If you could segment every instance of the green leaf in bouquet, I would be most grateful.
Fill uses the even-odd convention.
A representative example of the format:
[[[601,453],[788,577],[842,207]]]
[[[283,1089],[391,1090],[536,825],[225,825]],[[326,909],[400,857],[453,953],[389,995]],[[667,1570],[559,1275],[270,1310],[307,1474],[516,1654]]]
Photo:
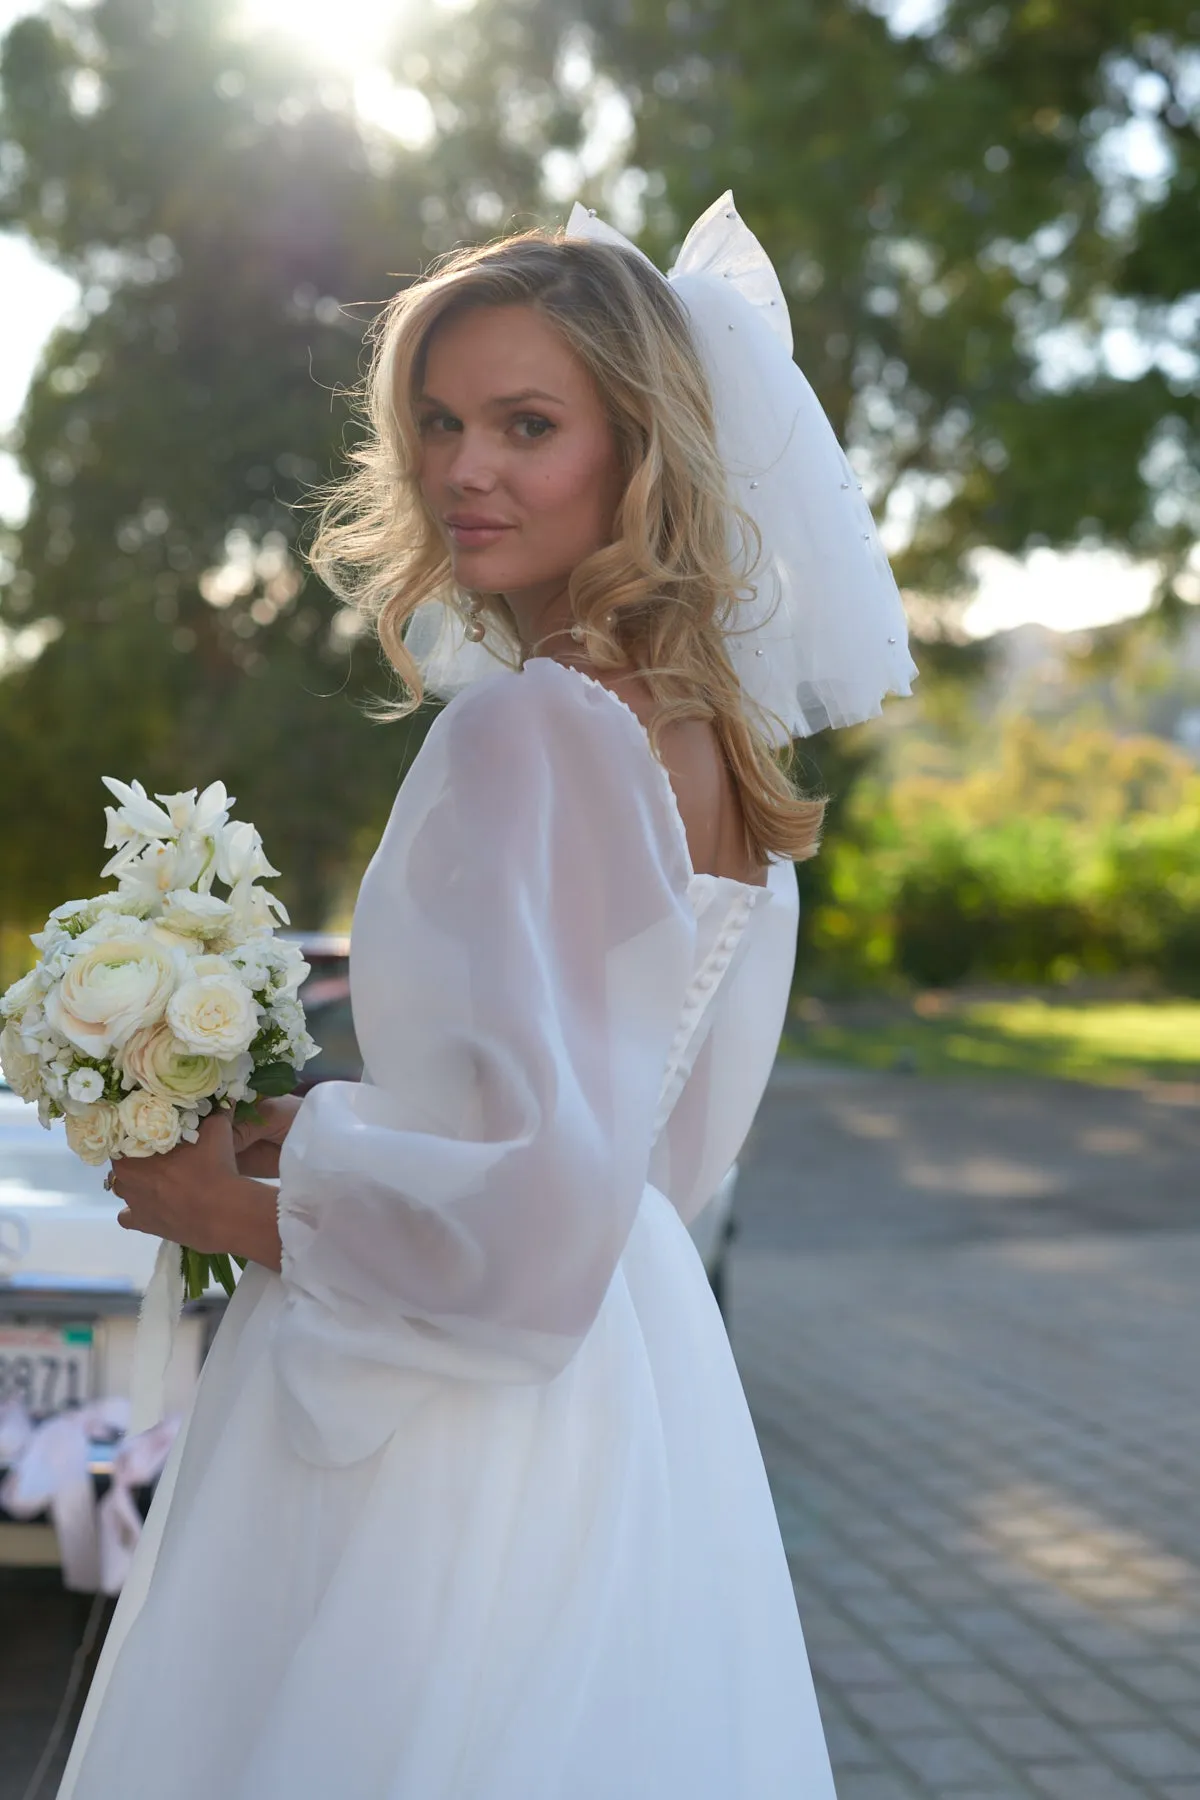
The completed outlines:
[[[237,1101],[233,1109],[233,1116],[236,1121],[251,1120],[256,1123],[264,1123],[263,1117],[257,1108],[257,1099],[242,1099]]]
[[[209,1257],[209,1262],[213,1276],[224,1290],[227,1296],[232,1297],[236,1285],[232,1270],[230,1258],[227,1254],[221,1253]]]
[[[208,1256],[183,1246],[181,1251],[185,1301],[200,1299],[208,1285]]]
[[[269,1062],[255,1069],[251,1078],[259,1096],[274,1097],[287,1095],[295,1088],[297,1073],[293,1066],[284,1062]]]
[[[222,1253],[201,1253],[183,1246],[182,1252],[185,1295],[185,1300],[192,1301],[202,1298],[212,1281],[216,1281],[224,1290],[227,1296],[232,1297],[236,1284],[229,1255]],[[246,1267],[243,1259],[235,1258],[241,1268]]]

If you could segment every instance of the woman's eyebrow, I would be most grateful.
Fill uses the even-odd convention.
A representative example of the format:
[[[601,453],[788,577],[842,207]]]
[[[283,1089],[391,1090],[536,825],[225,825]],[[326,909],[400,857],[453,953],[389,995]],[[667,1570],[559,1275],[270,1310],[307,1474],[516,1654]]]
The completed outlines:
[[[528,388],[517,393],[495,397],[484,404],[493,408],[500,408],[512,406],[536,399],[550,402],[557,405],[566,405],[565,401],[560,397],[543,390]],[[452,414],[454,409],[430,394],[422,393],[418,398],[417,404],[436,407]]]

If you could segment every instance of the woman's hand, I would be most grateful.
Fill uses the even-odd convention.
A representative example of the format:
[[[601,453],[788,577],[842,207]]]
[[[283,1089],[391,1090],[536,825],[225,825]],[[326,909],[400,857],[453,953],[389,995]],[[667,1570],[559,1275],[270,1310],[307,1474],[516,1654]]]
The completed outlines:
[[[235,1120],[233,1126],[233,1144],[237,1169],[241,1175],[264,1178],[278,1178],[280,1149],[300,1107],[303,1096],[294,1094],[281,1097],[258,1099],[256,1109],[261,1115],[261,1122],[250,1119]]]
[[[233,1122],[229,1110],[216,1108],[200,1122],[196,1143],[181,1143],[168,1153],[136,1158],[119,1157],[112,1160],[111,1190],[125,1203],[116,1220],[123,1228],[145,1232],[207,1254],[228,1252],[280,1269],[280,1246],[276,1219],[277,1197],[274,1189],[240,1175],[234,1153]]]

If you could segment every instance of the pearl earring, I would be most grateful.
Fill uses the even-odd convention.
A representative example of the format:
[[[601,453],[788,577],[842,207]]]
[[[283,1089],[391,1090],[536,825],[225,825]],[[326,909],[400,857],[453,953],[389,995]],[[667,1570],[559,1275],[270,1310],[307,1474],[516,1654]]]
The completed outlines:
[[[477,598],[473,597],[468,600],[468,619],[465,630],[465,635],[468,640],[474,642],[479,642],[483,640],[486,634],[486,628],[482,615],[483,610],[481,602]]]
[[[576,624],[570,628],[570,635],[573,640],[577,642],[583,642],[586,636],[586,632],[583,626]]]

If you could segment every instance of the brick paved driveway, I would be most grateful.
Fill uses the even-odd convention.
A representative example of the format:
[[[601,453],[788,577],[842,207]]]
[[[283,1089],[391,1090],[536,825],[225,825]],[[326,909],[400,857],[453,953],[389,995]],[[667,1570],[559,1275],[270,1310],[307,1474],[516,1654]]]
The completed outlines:
[[[1074,1087],[956,1084],[803,1068],[779,1070],[751,1142],[740,1197],[743,1229],[730,1286],[733,1333],[789,1548],[843,1800],[1200,1800],[1200,1105]],[[19,1800],[60,1694],[84,1612],[48,1575],[0,1580],[0,1800]]]
[[[974,1085],[795,1067],[779,1070],[748,1149],[731,1298],[732,1332],[784,1529],[843,1800],[1200,1800],[1200,1105],[1162,1091],[1143,1095],[1043,1084]]]

